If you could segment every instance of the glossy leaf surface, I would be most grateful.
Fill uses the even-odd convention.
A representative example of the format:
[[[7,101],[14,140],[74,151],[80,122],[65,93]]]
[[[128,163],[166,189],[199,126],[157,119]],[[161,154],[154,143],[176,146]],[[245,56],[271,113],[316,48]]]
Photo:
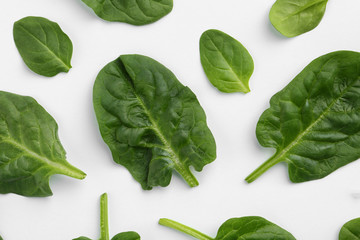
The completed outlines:
[[[168,14],[172,10],[173,6],[173,0],[81,0],[86,4],[93,9],[96,14],[101,18],[105,20],[110,21],[123,22],[135,25],[143,25],[151,23],[156,21]]]
[[[100,224],[101,236],[99,240],[110,240],[109,234],[108,213],[108,197],[106,193],[105,193],[101,195],[100,202]],[[136,232],[130,231],[128,232],[123,232],[118,234],[114,236],[111,240],[140,240],[140,236]],[[90,240],[92,239],[83,236],[72,240]]]
[[[265,147],[276,148],[276,153],[246,179],[250,183],[272,166],[280,162],[288,163],[290,181],[295,182],[302,182],[322,178],[339,168],[353,161],[357,160],[360,156],[360,66],[360,53],[347,51],[338,51],[319,57],[313,61],[282,90],[273,96],[270,101],[270,107],[260,117],[256,130],[256,135],[260,144]]]
[[[59,140],[57,132],[58,127],[54,119],[32,98],[5,92],[0,92],[0,189],[0,193],[15,193],[26,196],[47,196],[52,195],[49,185],[49,177],[55,174],[62,174],[76,178],[82,179],[86,176],[83,172],[69,164],[66,160],[65,152]]]
[[[339,240],[360,240],[360,218],[356,218],[344,224],[340,231],[339,236]]]
[[[14,23],[13,31],[14,41],[19,52],[26,65],[34,72],[44,76],[50,77],[62,72],[68,72],[71,67],[71,60],[73,49],[72,43],[68,36],[62,31],[58,24],[42,17],[26,17]]]
[[[113,240],[139,240],[141,239],[139,234],[135,232],[129,231],[131,232],[126,232],[120,233],[116,235],[111,239]]]
[[[206,75],[212,84],[221,91],[226,93],[239,92],[243,92],[245,93],[250,92],[249,81],[254,69],[253,59],[245,47],[235,39],[228,35],[218,30],[211,29],[204,32],[200,39],[200,56],[202,65]]]
[[[199,184],[188,167],[193,166],[195,170],[201,171],[204,166],[214,160],[216,156],[216,147],[214,139],[206,123],[206,116],[195,95],[188,87],[184,87],[176,78],[171,71],[151,58],[139,55],[122,55],[116,60],[105,66],[98,75],[94,86],[93,99],[95,111],[102,137],[109,147],[112,153],[114,161],[126,167],[137,181],[142,185],[143,189],[150,189],[154,186],[167,186],[170,182],[173,170],[177,171],[191,187]]]
[[[315,28],[320,22],[325,12],[328,0],[277,0],[272,7],[270,11],[269,17],[272,24],[280,33],[287,37],[293,37],[307,32]]]
[[[175,229],[191,236],[196,239],[203,240],[237,240],[235,239],[250,240],[296,240],[290,233],[273,223],[261,217],[255,216],[248,216],[250,217],[233,218],[228,220],[221,225],[218,231],[216,238],[212,238],[196,230],[179,223],[172,220],[166,219],[160,219],[159,224]]]

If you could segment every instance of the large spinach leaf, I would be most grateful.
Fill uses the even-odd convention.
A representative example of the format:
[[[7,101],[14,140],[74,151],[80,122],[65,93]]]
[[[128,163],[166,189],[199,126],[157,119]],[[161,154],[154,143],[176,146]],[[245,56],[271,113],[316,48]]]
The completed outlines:
[[[57,23],[48,20],[48,19],[40,17],[26,17],[14,23],[13,30],[13,35],[16,46],[22,58],[27,66],[34,72],[44,76],[50,77],[62,72],[68,72],[71,67],[71,60],[73,48],[72,43],[68,36],[63,32]]]
[[[151,58],[139,55],[123,55],[104,67],[98,75],[94,85],[93,98],[94,107],[102,137],[109,147],[112,153],[114,161],[126,167],[137,181],[142,185],[143,189],[150,189],[154,186],[167,186],[170,182],[173,170],[178,172],[190,186],[197,186],[198,182],[191,172],[188,166],[192,165],[197,171],[201,171],[204,166],[214,160],[216,156],[216,147],[214,139],[206,123],[206,116],[195,95],[188,87],[184,87],[176,78],[172,72],[162,65]]]
[[[49,185],[49,179],[51,175],[58,174],[62,174],[82,180],[85,176],[83,172],[71,165],[66,161],[65,152],[59,140],[57,133],[58,127],[54,119],[32,98],[1,91],[0,96],[0,193],[14,193],[26,196],[48,196],[52,194]]]
[[[100,220],[101,236],[99,240],[108,240],[110,239],[109,234],[108,213],[108,198],[106,193],[105,193],[101,195],[100,204]],[[114,236],[111,240],[140,240],[140,235],[135,232],[129,231],[131,232],[126,232],[120,233]],[[84,237],[83,236],[72,240],[91,240],[90,238]]]
[[[172,10],[173,6],[173,0],[81,0],[86,4],[93,9],[96,14],[101,18],[108,21],[124,22],[135,25],[143,25],[151,23],[156,21],[168,14]]]
[[[254,65],[252,57],[243,45],[235,39],[228,35],[218,30],[211,29],[204,32],[200,39],[200,57],[203,68],[208,78],[213,85],[221,91],[226,93],[237,92],[242,92],[246,93],[251,91],[250,90],[248,83],[254,69]]]
[[[356,218],[344,224],[340,231],[339,236],[339,240],[360,240],[360,218]]]
[[[328,0],[277,0],[272,7],[270,11],[269,17],[272,24],[280,33],[287,37],[293,37],[307,32],[315,28],[320,22],[325,12]]]
[[[313,61],[282,90],[273,96],[270,101],[270,107],[260,117],[256,130],[256,135],[260,144],[265,147],[276,148],[276,153],[249,176],[245,179],[249,182],[253,181],[272,166],[280,162],[288,162],[290,181],[301,182],[322,178],[344,165],[356,160],[360,157],[360,53],[347,51],[338,51],[319,57]]]
[[[200,240],[233,240],[237,239],[248,240],[263,240],[267,239],[286,240],[296,240],[290,233],[273,223],[261,217],[255,216],[248,216],[250,217],[233,218],[228,220],[221,225],[215,238],[210,237],[196,230],[184,225],[169,219],[164,218],[159,220],[159,224],[165,226],[175,229],[193,237]]]

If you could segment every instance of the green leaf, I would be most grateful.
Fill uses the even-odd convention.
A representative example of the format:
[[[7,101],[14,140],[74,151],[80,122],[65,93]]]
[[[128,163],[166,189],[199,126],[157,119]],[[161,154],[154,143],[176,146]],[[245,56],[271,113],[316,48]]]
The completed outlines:
[[[295,240],[292,234],[283,229],[275,224],[261,217],[253,216],[249,216],[251,217],[233,218],[228,220],[222,224],[218,231],[217,235],[216,240],[230,240],[234,239],[253,240],[275,239],[278,240]]]
[[[196,97],[188,87],[184,87],[176,78],[171,71],[151,58],[139,55],[123,55],[104,67],[98,75],[94,85],[93,100],[96,115],[102,137],[109,147],[112,153],[114,161],[126,167],[137,181],[142,185],[143,189],[150,189],[154,186],[167,186],[170,182],[173,170],[177,171],[191,187],[199,185],[189,168],[191,164],[196,171],[201,171],[204,166],[214,160],[216,156],[216,147],[214,139],[206,123],[206,116]]]
[[[203,33],[200,39],[200,56],[202,65],[206,75],[212,84],[221,91],[227,93],[238,92],[242,92],[246,93],[250,92],[249,84],[248,83],[254,69],[254,65],[252,57],[243,45],[235,39],[228,35],[218,30],[212,30],[208,30]]]
[[[19,52],[26,65],[34,72],[44,76],[51,77],[61,72],[68,72],[71,67],[70,61],[72,56],[73,48],[72,43],[68,36],[63,32],[57,23],[48,20],[48,19],[40,17],[26,17],[14,23],[13,31],[14,41]]]
[[[169,219],[160,219],[158,224],[165,226],[175,229],[193,237],[200,240],[233,240],[237,239],[248,240],[263,240],[267,239],[286,240],[296,240],[290,233],[278,226],[261,217],[253,216],[249,217],[233,218],[228,220],[220,226],[216,238],[212,238],[196,230],[174,221]]]
[[[344,224],[340,231],[339,236],[339,240],[360,240],[360,218],[356,218]]]
[[[126,232],[120,233],[116,235],[111,239],[113,240],[139,240],[141,239],[139,234],[135,232],[131,231],[130,232]]]
[[[100,204],[100,222],[101,236],[99,240],[110,240],[109,234],[108,213],[108,200],[107,193],[105,193],[101,195]],[[111,239],[113,240],[140,240],[140,236],[135,232],[129,231],[131,232],[126,232],[120,233],[116,235]],[[91,240],[90,238],[84,237],[81,237],[77,238],[72,240]]]
[[[143,25],[155,22],[166,15],[172,10],[173,6],[173,0],[82,0],[84,3],[94,10],[95,13],[101,18],[108,21],[123,22],[128,23],[134,25]]]
[[[325,12],[328,0],[277,0],[272,7],[270,11],[269,17],[272,24],[280,33],[287,37],[292,37],[300,35],[309,31],[315,28],[320,22]]]
[[[282,90],[273,96],[270,101],[270,108],[265,111],[260,118],[256,129],[256,133],[259,143],[263,146],[277,149],[275,155],[253,172],[247,179],[248,183],[253,181],[272,166],[280,162],[288,162],[290,180],[294,182],[302,182],[322,178],[339,168],[353,161],[357,160],[360,156],[360,98],[360,53],[347,51],[338,51],[319,57],[313,61]]]
[[[59,140],[57,132],[58,127],[55,121],[33,98],[0,91],[0,189],[0,193],[14,193],[26,196],[47,196],[52,195],[49,185],[49,177],[55,174],[62,174],[79,179],[83,179],[86,175],[80,170],[71,165],[66,161],[65,152]]]

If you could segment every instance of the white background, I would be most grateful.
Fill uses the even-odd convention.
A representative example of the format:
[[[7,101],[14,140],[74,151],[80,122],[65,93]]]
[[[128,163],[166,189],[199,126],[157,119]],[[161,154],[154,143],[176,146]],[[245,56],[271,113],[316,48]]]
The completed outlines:
[[[110,23],[99,18],[79,0],[13,0],[1,2],[0,29],[0,89],[15,93],[34,97],[58,122],[60,139],[66,150],[68,161],[88,174],[87,178],[82,181],[59,175],[52,177],[50,182],[54,195],[47,198],[26,198],[12,194],[0,195],[0,234],[7,240],[67,240],[84,235],[96,240],[99,236],[99,197],[104,191],[109,194],[110,235],[129,230],[137,231],[144,240],[178,240],[191,238],[156,224],[159,218],[167,217],[191,226],[215,238],[218,227],[228,218],[255,215],[262,216],[288,230],[299,240],[336,240],[340,228],[346,221],[360,216],[360,161],[349,164],[323,179],[295,185],[288,180],[286,164],[278,164],[250,185],[243,179],[271,155],[273,150],[260,147],[255,136],[255,129],[258,118],[267,107],[270,97],[285,86],[312,60],[331,51],[347,49],[360,52],[360,0],[345,0],[329,1],[325,15],[319,26],[309,33],[290,39],[281,36],[271,25],[268,19],[268,13],[274,1],[264,0],[174,0],[174,10],[160,21],[139,27],[121,23]],[[182,83],[190,87],[197,96],[207,115],[208,124],[217,142],[217,159],[200,173],[195,174],[201,185],[192,189],[175,173],[168,188],[157,188],[145,192],[123,167],[114,163],[109,150],[101,138],[92,106],[92,88],[96,75],[103,66],[120,55],[132,53],[147,55],[159,61],[172,70]],[[42,77],[30,71],[23,62],[13,42],[12,27],[16,20],[30,15],[45,17],[58,23],[73,41],[74,49],[71,71],[51,78]],[[200,64],[198,43],[201,33],[210,28],[222,30],[240,41],[248,50],[254,59],[255,69],[250,81],[251,92],[245,95],[240,93],[228,94],[221,93],[208,82]]]

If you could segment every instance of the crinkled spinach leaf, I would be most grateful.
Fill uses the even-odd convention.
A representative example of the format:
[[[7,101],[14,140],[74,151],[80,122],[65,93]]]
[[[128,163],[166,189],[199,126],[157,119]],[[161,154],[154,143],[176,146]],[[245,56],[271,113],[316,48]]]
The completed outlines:
[[[106,193],[105,193],[101,195],[100,204],[100,221],[101,235],[100,240],[108,240],[110,239],[109,234],[108,213],[108,198]],[[140,240],[140,236],[136,232],[130,231],[131,232],[126,232],[120,233],[114,236],[111,240]],[[90,238],[84,237],[83,236],[72,240],[91,240]]]
[[[313,61],[282,90],[273,96],[270,101],[270,107],[260,117],[256,130],[256,135],[260,144],[265,147],[276,148],[276,153],[245,180],[252,182],[263,173],[274,165],[280,162],[288,163],[290,180],[294,182],[302,182],[322,178],[339,168],[353,161],[357,160],[360,156],[360,52],[338,51],[321,56]]]
[[[52,194],[49,184],[49,177],[55,174],[62,174],[79,179],[83,179],[86,175],[80,170],[69,164],[66,160],[65,152],[59,140],[57,132],[58,127],[54,119],[32,98],[1,91],[0,96],[0,193],[14,193],[26,196],[48,196]]]
[[[169,219],[160,219],[159,224],[175,229],[193,237],[200,240],[232,240],[236,239],[249,240],[263,240],[267,239],[286,240],[296,240],[290,233],[273,223],[261,217],[255,216],[248,216],[250,217],[233,218],[228,220],[221,225],[215,238],[210,237],[198,231],[179,223]]]
[[[81,0],[86,4],[93,9],[96,14],[101,18],[108,21],[125,22],[134,25],[143,25],[151,23],[156,21],[168,14],[172,10],[173,6],[173,0]]]
[[[114,161],[126,167],[137,181],[141,184],[143,189],[150,189],[154,186],[167,186],[170,182],[173,170],[177,171],[186,181],[191,186],[197,186],[198,182],[189,169],[191,164],[197,171],[201,171],[204,166],[214,160],[216,156],[216,147],[214,139],[206,123],[206,116],[195,95],[189,88],[182,85],[170,70],[151,58],[140,55],[123,55],[104,67],[98,75],[94,85],[93,98],[94,107],[102,137],[109,147],[112,153]]]
[[[315,28],[320,22],[325,12],[328,0],[277,0],[272,7],[270,11],[269,17],[272,24],[280,33],[287,37],[292,37],[300,35],[309,31]]]
[[[63,32],[57,23],[48,20],[48,19],[40,17],[26,17],[14,23],[13,30],[13,35],[16,46],[22,58],[27,66],[34,72],[44,76],[51,77],[61,72],[68,72],[71,67],[71,60],[73,49],[72,43],[68,36]]]
[[[242,92],[246,93],[251,91],[248,83],[254,69],[253,59],[245,47],[235,39],[228,35],[218,30],[211,29],[204,32],[200,39],[200,56],[202,65],[206,75],[212,84],[221,91],[227,93],[238,92]]]
[[[339,236],[339,240],[360,240],[360,218],[356,218],[344,224],[340,231]]]

